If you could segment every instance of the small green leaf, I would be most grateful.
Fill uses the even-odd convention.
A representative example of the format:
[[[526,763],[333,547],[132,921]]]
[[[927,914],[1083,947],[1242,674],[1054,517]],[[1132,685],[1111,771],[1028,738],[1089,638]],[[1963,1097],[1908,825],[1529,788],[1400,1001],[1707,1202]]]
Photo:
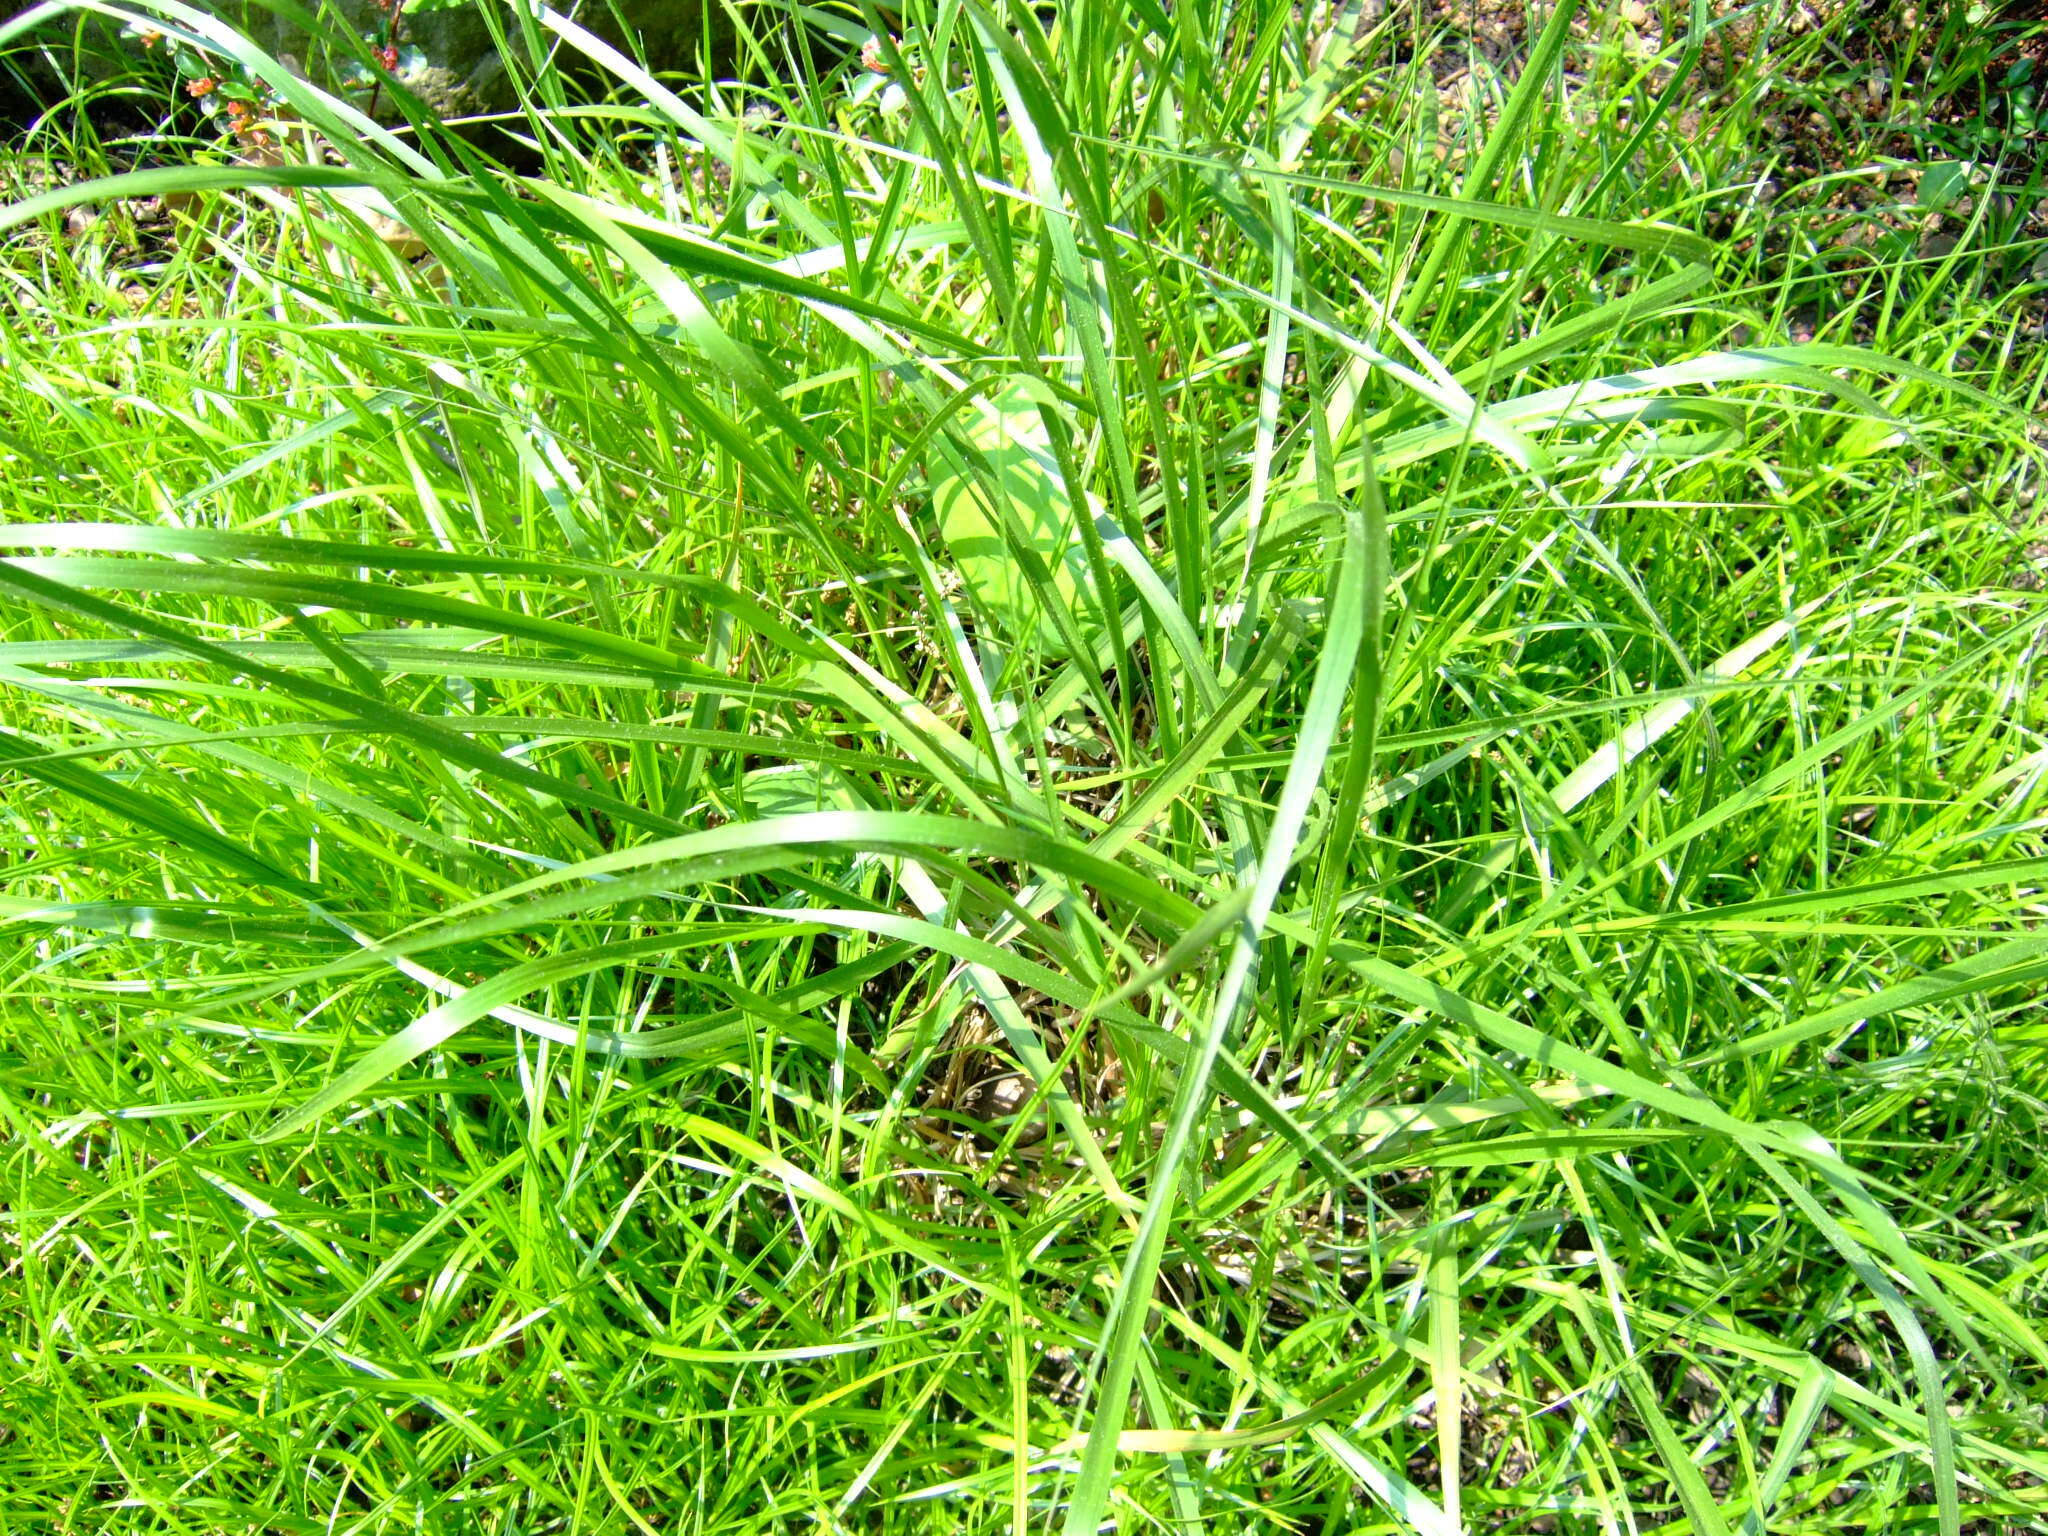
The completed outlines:
[[[1922,208],[1944,209],[1958,201],[1968,189],[1974,167],[1970,162],[1957,160],[1932,161],[1923,166],[1917,186],[1917,201]]]
[[[852,779],[844,772],[827,764],[795,763],[749,770],[743,777],[738,794],[730,797],[736,819],[759,820],[817,810],[867,810],[869,806]]]
[[[975,608],[1014,640],[1032,640],[1048,654],[1065,655],[1065,649],[1003,528],[1008,521],[1050,573],[1052,593],[1078,618],[1089,611],[1080,598],[1087,568],[1084,546],[1080,543],[1077,511],[1093,517],[1101,509],[1084,493],[1078,507],[1052,452],[1045,414],[1057,409],[1050,387],[1033,378],[1017,377],[974,404],[964,433],[982,462],[972,466],[948,446],[935,449],[929,471],[940,530]]]

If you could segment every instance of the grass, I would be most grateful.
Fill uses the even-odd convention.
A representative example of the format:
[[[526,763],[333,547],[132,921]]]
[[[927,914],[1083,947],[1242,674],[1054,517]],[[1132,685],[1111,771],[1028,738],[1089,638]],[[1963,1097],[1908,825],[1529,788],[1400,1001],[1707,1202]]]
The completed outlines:
[[[387,132],[209,31],[291,100],[297,154],[282,168],[206,164],[176,111],[132,143],[60,110],[12,147],[0,414],[7,492],[0,577],[0,1119],[0,1530],[164,1532],[1373,1531],[2025,1532],[2048,1523],[2043,888],[2048,856],[2036,538],[2043,497],[2042,156],[2006,119],[1937,114],[1990,25],[1881,36],[1778,7],[1546,11],[1502,58],[1406,9],[1070,3],[1056,17],[915,0],[896,13],[756,9],[725,85],[669,89],[558,16],[545,34],[618,87],[590,100],[552,66],[528,78],[518,173],[426,125]],[[1783,124],[1883,69],[1896,110],[1830,127],[1817,165]],[[132,74],[92,86],[100,101],[175,102]],[[92,185],[38,190],[53,160]],[[426,247],[402,259],[379,209]]]

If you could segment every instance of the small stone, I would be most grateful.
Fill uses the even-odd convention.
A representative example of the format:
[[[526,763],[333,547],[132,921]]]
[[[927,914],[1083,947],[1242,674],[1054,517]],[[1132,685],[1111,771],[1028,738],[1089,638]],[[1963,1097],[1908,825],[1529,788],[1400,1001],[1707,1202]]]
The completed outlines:
[[[407,225],[380,213],[370,212],[363,215],[377,237],[400,259],[409,261],[426,254],[428,247]]]
[[[281,146],[265,136],[261,141],[248,143],[236,151],[233,157],[233,163],[238,166],[272,168],[288,163],[288,157]]]

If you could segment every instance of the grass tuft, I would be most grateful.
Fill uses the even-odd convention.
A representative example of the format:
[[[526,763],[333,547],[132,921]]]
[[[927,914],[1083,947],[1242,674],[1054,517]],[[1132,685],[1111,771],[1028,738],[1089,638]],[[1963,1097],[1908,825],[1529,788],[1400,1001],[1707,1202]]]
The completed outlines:
[[[0,152],[0,924],[0,1530],[165,1532],[1026,1531],[2010,1533],[2048,1523],[2044,1071],[2048,761],[2041,705],[2048,196],[2028,87],[2043,28],[2002,12],[1974,28],[1789,5],[1496,8],[1205,3],[744,8],[727,77],[661,81],[564,14],[539,13],[523,112],[494,139],[374,121],[173,0],[134,13],[279,92],[280,163],[237,159],[131,60]],[[23,77],[56,54],[50,5],[0,29]]]

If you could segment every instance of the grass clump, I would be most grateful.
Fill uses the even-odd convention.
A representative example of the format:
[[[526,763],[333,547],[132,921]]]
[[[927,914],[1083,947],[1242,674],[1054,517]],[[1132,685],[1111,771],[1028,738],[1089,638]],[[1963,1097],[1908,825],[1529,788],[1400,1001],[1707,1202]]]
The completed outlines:
[[[1989,131],[1903,153],[1918,117],[1838,126],[1824,165],[1776,127],[1797,84],[1892,57],[1851,18],[1561,5],[1493,38],[1406,8],[1077,4],[747,11],[738,85],[659,82],[564,16],[539,19],[550,45],[618,82],[595,103],[533,70],[513,168],[428,124],[383,128],[175,6],[150,14],[280,94],[284,163],[142,165],[77,125],[50,190],[51,118],[16,145],[0,377],[3,970],[0,1511],[10,1529],[180,1532],[950,1530],[1985,1532],[2038,1528],[2044,1503],[2042,782],[2040,157]],[[1926,83],[1981,34],[1918,40]]]

